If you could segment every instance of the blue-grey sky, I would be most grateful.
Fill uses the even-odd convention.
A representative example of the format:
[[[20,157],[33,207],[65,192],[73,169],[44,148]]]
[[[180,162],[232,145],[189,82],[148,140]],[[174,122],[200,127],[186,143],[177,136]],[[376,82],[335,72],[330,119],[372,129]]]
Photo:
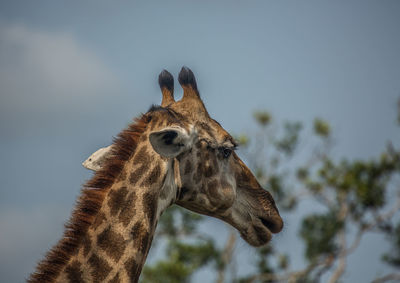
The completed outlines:
[[[236,133],[247,130],[253,123],[251,114],[254,110],[267,109],[279,120],[299,120],[309,124],[317,115],[331,122],[336,140],[335,155],[339,158],[367,158],[378,154],[389,139],[399,145],[400,137],[396,123],[396,102],[400,95],[400,2],[395,1],[103,1],[0,1],[0,161],[0,282],[20,282],[32,271],[36,261],[58,240],[82,184],[91,175],[79,164],[93,151],[110,143],[112,138],[135,116],[146,111],[151,104],[161,102],[156,78],[164,67],[176,76],[183,64],[194,70],[202,97],[211,115],[230,131]],[[351,257],[344,282],[366,281],[389,270],[379,264],[378,246],[387,247],[380,238],[369,236],[359,253]],[[290,246],[290,235],[283,235],[274,240],[273,245]],[[251,255],[251,249],[241,244],[240,254]],[[239,271],[245,274],[248,264],[239,265]],[[294,223],[284,233],[295,234]],[[218,222],[212,220],[210,225],[218,229]],[[293,249],[301,253],[301,248],[296,244]],[[300,260],[293,265],[302,267]]]

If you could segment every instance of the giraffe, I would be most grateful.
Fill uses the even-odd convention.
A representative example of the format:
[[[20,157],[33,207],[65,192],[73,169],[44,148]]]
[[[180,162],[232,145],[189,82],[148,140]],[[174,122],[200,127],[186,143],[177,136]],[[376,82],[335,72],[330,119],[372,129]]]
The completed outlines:
[[[112,145],[105,150],[106,157],[101,160],[92,178],[84,185],[76,206],[62,238],[48,253],[31,275],[27,282],[137,282],[149,251],[158,220],[163,212],[171,205],[176,204],[198,213],[221,219],[237,229],[245,241],[254,246],[261,246],[270,241],[272,234],[282,231],[283,223],[273,199],[269,192],[263,189],[251,172],[234,151],[237,145],[231,135],[216,121],[210,117],[200,97],[193,71],[184,66],[179,73],[178,80],[183,89],[183,98],[178,101],[174,101],[173,90],[174,79],[166,69],[159,75],[159,83],[163,96],[161,106],[153,106],[119,134]]]

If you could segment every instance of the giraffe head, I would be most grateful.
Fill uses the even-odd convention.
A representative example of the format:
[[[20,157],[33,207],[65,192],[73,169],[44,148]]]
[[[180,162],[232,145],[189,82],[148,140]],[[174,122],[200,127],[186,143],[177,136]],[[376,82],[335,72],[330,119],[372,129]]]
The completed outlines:
[[[271,233],[279,233],[284,225],[273,199],[269,192],[263,189],[257,181],[255,177],[235,152],[237,145],[231,135],[216,121],[210,117],[200,97],[197,87],[195,77],[190,69],[183,67],[179,75],[178,80],[184,91],[181,101],[175,101],[173,95],[173,76],[165,70],[159,75],[159,82],[163,95],[162,108],[167,110],[161,115],[153,115],[152,128],[148,136],[152,149],[164,160],[173,161],[173,165],[168,168],[171,178],[165,178],[165,186],[173,186],[175,190],[175,203],[183,207],[198,213],[218,218],[235,227],[249,244],[256,246],[265,245],[271,238]],[[105,150],[102,155],[107,154]]]

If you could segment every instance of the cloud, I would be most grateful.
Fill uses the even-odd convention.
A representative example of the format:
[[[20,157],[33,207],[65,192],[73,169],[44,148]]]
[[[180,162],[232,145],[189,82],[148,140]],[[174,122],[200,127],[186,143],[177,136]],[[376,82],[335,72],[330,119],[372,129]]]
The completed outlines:
[[[20,117],[26,117],[51,113],[65,112],[65,109],[72,108],[81,111],[92,101],[116,91],[118,84],[117,78],[101,59],[91,50],[78,41],[72,34],[68,33],[47,32],[34,29],[21,25],[0,27],[0,118],[8,120]]]
[[[57,141],[57,153],[63,149],[70,151],[79,151],[73,138],[63,139],[58,137],[59,132],[65,131],[68,124],[74,127],[85,122],[81,115],[75,120],[71,118],[89,112],[100,111],[95,107],[90,107],[97,101],[103,102],[113,100],[120,89],[120,81],[114,73],[95,52],[86,46],[70,33],[48,32],[21,25],[5,25],[0,21],[0,155],[8,160],[6,169],[2,176],[6,183],[11,180],[20,178],[20,172],[34,171],[52,158],[69,159],[65,152],[58,155],[45,145],[49,137],[53,138],[52,142]],[[52,189],[49,184],[55,174],[43,175],[43,181],[36,194],[42,196],[37,199],[29,200],[29,205],[25,205],[24,193],[32,188],[16,181],[12,186],[3,187],[0,192],[9,201],[7,208],[3,206],[0,210],[0,282],[21,282],[33,270],[35,263],[60,237],[63,230],[62,224],[67,220],[71,206],[66,207],[61,204],[49,205],[50,200],[46,196],[46,190]],[[29,131],[34,132],[43,130],[50,130],[50,134],[43,136],[39,133],[33,140],[31,135],[21,136]],[[20,165],[17,170],[12,169],[15,163],[23,160],[27,165],[26,170]],[[41,152],[41,155],[22,155],[19,153],[29,151]],[[58,125],[67,116],[68,120],[57,129],[54,125]],[[55,170],[62,171],[64,166]],[[29,180],[25,174],[23,180]],[[72,170],[65,170],[70,175]],[[16,271],[15,266],[20,267]]]

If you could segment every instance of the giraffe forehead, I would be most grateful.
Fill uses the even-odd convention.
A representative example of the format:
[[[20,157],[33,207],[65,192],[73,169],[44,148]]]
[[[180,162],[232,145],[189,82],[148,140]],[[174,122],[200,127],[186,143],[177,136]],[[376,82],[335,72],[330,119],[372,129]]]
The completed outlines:
[[[188,116],[182,113],[181,109],[157,107],[154,107],[150,109],[151,114],[150,131],[160,130],[161,128],[170,127],[178,127],[186,130],[186,132],[194,138],[202,139],[208,141],[212,146],[217,147],[223,146],[224,147],[236,147],[236,143],[231,135],[215,120],[208,116],[203,116],[199,117],[195,116]]]
[[[216,121],[213,120],[209,123],[198,123],[196,124],[196,128],[199,134],[199,139],[202,139],[207,141],[212,146],[217,147],[221,146],[228,147],[234,147],[236,146],[236,142],[235,142],[233,137]]]
[[[151,118],[148,129],[150,132],[160,130],[167,127],[175,127],[183,129],[189,134],[194,131],[193,122],[188,119],[178,112],[169,108],[159,107],[161,108],[155,108],[155,110],[150,110],[151,114]]]

